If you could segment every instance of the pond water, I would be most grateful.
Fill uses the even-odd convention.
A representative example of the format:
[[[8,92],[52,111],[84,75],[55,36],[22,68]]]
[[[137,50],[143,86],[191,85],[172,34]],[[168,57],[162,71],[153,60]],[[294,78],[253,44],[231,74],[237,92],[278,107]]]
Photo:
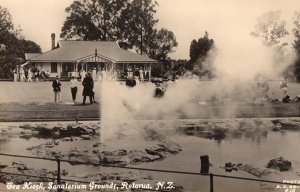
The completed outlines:
[[[149,168],[178,171],[200,172],[200,155],[208,155],[213,166],[209,168],[211,173],[252,178],[258,178],[248,173],[240,171],[236,171],[229,173],[221,168],[227,162],[248,164],[252,164],[256,166],[265,166],[269,160],[281,156],[292,162],[293,171],[282,173],[272,174],[265,179],[280,181],[284,179],[299,179],[300,167],[300,155],[299,151],[300,141],[300,131],[286,131],[282,132],[269,132],[263,135],[242,136],[235,138],[228,138],[221,140],[208,139],[192,136],[187,136],[179,133],[167,135],[167,139],[178,143],[182,148],[182,152],[175,155],[168,155],[166,159],[154,162],[135,165],[137,167]],[[144,171],[140,171],[136,173],[153,176],[156,180],[165,181],[172,181],[184,187],[185,191],[209,191],[209,178],[202,176],[195,176],[175,174]],[[38,145],[50,141],[50,139],[36,138],[25,139],[21,138],[6,138],[0,141],[0,153],[26,155],[33,156],[26,148],[34,145]],[[215,191],[229,192],[234,191],[242,191],[246,192],[261,191],[261,189],[266,187],[264,184],[257,182],[236,180],[223,178],[215,178],[214,183]],[[104,150],[115,149],[134,149],[153,144],[155,141],[146,141],[138,132],[130,134],[121,138],[112,138],[106,141]],[[1,156],[1,164],[9,164],[13,161],[22,161],[32,168],[46,168],[50,170],[56,170],[56,163],[48,161],[28,159],[21,159]],[[100,171],[100,168],[96,168],[92,166],[78,165],[74,166],[63,162],[62,168],[68,171],[70,175],[82,176]],[[275,191],[276,184],[267,184],[267,186]],[[61,147],[72,147],[79,143],[72,143]],[[112,172],[125,171],[124,169],[114,170],[104,169]]]
[[[284,179],[296,179],[300,177],[295,174],[300,172],[300,153],[296,152],[299,150],[300,142],[300,132],[288,131],[284,132],[270,132],[266,135],[258,135],[250,137],[242,136],[244,137],[226,139],[219,141],[211,139],[202,138],[191,136],[174,135],[169,137],[169,139],[181,145],[183,151],[176,155],[169,155],[165,160],[143,164],[137,167],[160,169],[177,171],[200,172],[200,155],[208,155],[213,166],[209,168],[211,173],[252,178],[258,178],[250,174],[242,171],[227,173],[220,167],[224,167],[226,162],[249,164],[261,167],[266,165],[269,161],[271,159],[281,156],[292,162],[293,169],[293,173],[285,173],[277,175],[273,175],[266,177],[271,180],[280,181]],[[166,181],[175,181],[184,187],[188,191],[209,191],[209,177],[159,173],[152,172],[151,174],[156,178]],[[238,180],[219,178],[215,179],[215,187],[216,191],[229,192],[242,190],[251,192],[260,190],[264,185],[258,182],[253,182]],[[139,139],[131,138],[131,143],[139,146]],[[119,140],[113,141],[115,146],[120,146],[125,145]],[[267,184],[274,189],[270,191],[275,191],[276,184]]]

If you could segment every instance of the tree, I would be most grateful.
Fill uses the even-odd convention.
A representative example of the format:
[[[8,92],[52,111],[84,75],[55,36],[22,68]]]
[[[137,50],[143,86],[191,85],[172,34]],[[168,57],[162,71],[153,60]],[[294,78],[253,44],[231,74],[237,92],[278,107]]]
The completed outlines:
[[[0,33],[3,34],[8,32],[12,32],[13,29],[12,18],[10,14],[7,9],[0,6]]]
[[[118,25],[122,26],[119,32],[124,39],[124,44],[126,44],[126,47],[132,49],[132,48],[136,50],[136,52],[144,53],[148,54],[147,47],[151,47],[152,42],[155,37],[157,32],[154,26],[157,24],[158,20],[154,18],[156,11],[155,7],[158,6],[157,1],[149,0],[132,0],[124,11],[122,17],[119,21]]]
[[[21,39],[20,42],[23,56],[22,54],[23,58],[24,56],[23,52],[24,53],[41,53],[41,47],[34,42],[29,40]]]
[[[192,40],[190,47],[190,55],[189,53],[190,57],[190,62],[194,63],[199,57],[199,49],[198,45],[197,40],[193,39],[195,40]]]
[[[177,44],[176,38],[173,32],[168,30],[164,28],[162,28],[162,29],[157,32],[156,32],[151,44],[146,47],[145,52],[149,54],[149,56],[160,61],[164,61],[168,58],[167,57],[168,54],[173,52],[175,47],[177,47],[178,43]]]
[[[197,39],[199,40],[198,41],[194,40],[192,40],[190,48],[190,60],[191,62],[195,62],[200,59],[201,60],[205,60],[205,59],[207,56],[208,52],[214,45],[214,41],[213,39],[209,39],[209,35],[206,31],[205,34],[202,38]]]
[[[69,14],[67,18],[62,27],[60,37],[67,39],[94,40],[116,40],[118,37],[118,33],[119,27],[117,24],[123,11],[127,8],[128,0],[76,0],[69,6],[64,10]]]
[[[271,46],[272,45],[278,45],[283,37],[289,34],[285,27],[287,23],[283,20],[281,20],[281,12],[279,11],[271,11],[264,13],[262,16],[257,19],[257,23],[255,26],[255,31],[251,32],[252,35],[256,37],[261,37],[266,44]],[[285,44],[287,43],[283,43],[281,44]]]
[[[103,40],[118,41],[119,46],[125,49],[132,49],[142,54],[145,54],[153,58],[160,60],[166,59],[168,54],[172,52],[177,45],[176,39],[174,34],[166,29],[157,30],[155,27],[158,21],[155,17],[157,2],[153,0],[127,0],[123,1],[117,0],[75,0],[70,6],[66,8],[66,12],[69,14],[61,30],[61,37],[67,39],[94,40]]]
[[[188,69],[190,69],[194,71],[197,75],[203,75],[200,73],[206,73],[208,72],[206,68],[205,70],[207,71],[203,71],[203,64],[207,58],[209,52],[214,46],[214,41],[213,39],[209,39],[209,35],[206,31],[205,34],[205,35],[197,40],[192,40],[190,47],[190,59]]]
[[[7,9],[0,6],[0,78],[12,78],[12,72],[16,65],[20,64],[25,61],[25,52],[41,52],[40,47],[35,43],[31,41],[28,41],[24,39],[18,39],[23,38],[20,34],[20,30],[15,30],[12,22],[12,18],[10,14]]]

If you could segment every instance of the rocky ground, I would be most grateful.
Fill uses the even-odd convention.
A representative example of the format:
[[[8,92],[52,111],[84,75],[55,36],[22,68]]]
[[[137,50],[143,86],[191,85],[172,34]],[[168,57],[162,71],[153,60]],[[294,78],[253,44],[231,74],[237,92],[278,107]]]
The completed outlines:
[[[220,140],[230,137],[239,137],[242,135],[250,137],[254,135],[264,135],[271,131],[278,132],[283,132],[287,130],[300,130],[300,120],[297,118],[288,118],[282,119],[234,119],[221,119],[180,121],[173,123],[157,122],[157,124],[149,123],[142,127],[144,139],[152,141],[144,146],[138,146],[134,149],[122,147],[121,146],[117,149],[109,150],[101,140],[100,133],[101,128],[99,122],[90,122],[72,123],[68,122],[54,123],[10,123],[0,124],[0,142],[6,142],[8,139],[18,137],[26,139],[35,138],[43,138],[48,140],[39,144],[25,148],[33,156],[48,158],[58,158],[69,161],[72,165],[77,164],[90,163],[96,166],[100,164],[116,166],[133,166],[150,162],[159,161],[181,152],[182,148],[179,144],[169,139],[168,134],[179,134],[189,136]],[[267,162],[262,166],[248,164],[247,162],[224,162],[224,168],[227,172],[238,171],[244,171],[260,178],[264,178],[272,174],[277,174],[283,171],[292,171],[293,163],[281,157],[274,157],[274,159]],[[62,176],[71,179],[75,179],[83,181],[108,182],[112,181],[120,184],[121,181],[154,183],[158,181],[150,175],[127,171],[108,172],[102,171],[75,177],[68,174],[68,170],[62,170]],[[37,175],[54,179],[57,173],[46,169],[42,169],[32,168],[31,165],[22,162],[12,161],[11,164],[0,164],[0,171],[28,175]],[[26,181],[44,182],[45,179],[32,178],[24,176],[14,176],[6,174],[0,174],[0,180],[3,184],[9,181],[22,184]],[[183,186],[176,185],[176,191],[183,191]],[[159,131],[154,127],[160,127]],[[295,174],[300,175],[297,171]]]
[[[0,141],[4,142],[8,139],[18,137],[26,139],[35,138],[39,138],[48,139],[41,144],[31,146],[26,148],[33,156],[54,159],[59,158],[73,165],[78,164],[94,164],[90,166],[99,166],[100,164],[108,166],[122,166],[133,165],[161,160],[165,159],[170,155],[174,155],[182,151],[181,146],[174,142],[165,139],[161,139],[153,144],[145,148],[133,149],[103,150],[104,145],[100,139],[100,124],[96,122],[72,123],[56,123],[20,123],[19,124],[7,123],[0,127],[1,136]],[[9,181],[17,184],[21,184],[27,181],[36,182],[55,180],[57,172],[53,172],[43,169],[32,168],[24,162],[13,162],[9,164],[0,165],[1,172],[30,175],[37,175],[43,177],[48,177],[54,179],[37,178],[33,178],[25,176],[18,176],[6,174],[0,174],[0,180],[3,184]],[[73,179],[83,181],[93,181],[101,183],[113,182],[121,185],[122,181],[130,182],[141,182],[155,184],[156,181],[152,177],[130,172],[114,172],[104,173],[103,171],[78,177],[68,176],[68,171],[62,169],[62,177],[68,177],[68,179]],[[181,191],[182,187],[174,184],[175,187],[173,191]]]
[[[268,131],[272,131],[279,132],[277,131],[296,130],[294,131],[300,130],[300,120],[297,118],[267,119],[248,119],[243,118],[239,119],[235,119],[234,121],[231,119],[205,120],[197,121],[183,125],[177,124],[177,130],[187,135],[207,138],[212,139],[223,139],[227,137],[238,137],[242,135],[249,136],[256,135],[261,134],[259,135],[264,135],[268,133]]]

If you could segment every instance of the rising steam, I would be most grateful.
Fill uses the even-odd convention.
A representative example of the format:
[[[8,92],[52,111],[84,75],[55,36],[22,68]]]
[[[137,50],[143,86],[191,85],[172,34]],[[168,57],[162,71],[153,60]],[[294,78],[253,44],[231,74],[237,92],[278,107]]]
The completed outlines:
[[[168,119],[186,117],[195,117],[199,108],[203,107],[207,100],[213,98],[224,101],[231,104],[229,110],[235,110],[237,101],[248,102],[248,97],[250,102],[253,92],[250,84],[254,82],[256,76],[261,75],[265,78],[270,80],[279,79],[286,68],[292,64],[295,58],[295,54],[284,47],[280,48],[267,46],[263,44],[257,39],[249,35],[242,39],[229,38],[227,43],[218,46],[218,49],[212,49],[209,53],[207,58],[202,65],[208,69],[214,69],[217,78],[211,81],[205,82],[198,79],[180,79],[175,82],[168,85],[165,95],[159,99],[153,97],[155,85],[151,83],[143,83],[136,87],[130,88],[119,82],[103,82],[101,85],[101,122],[104,129],[103,134],[104,139],[124,131],[128,133],[132,131],[138,131],[140,128],[129,121],[139,119]],[[156,128],[162,129],[160,126]]]

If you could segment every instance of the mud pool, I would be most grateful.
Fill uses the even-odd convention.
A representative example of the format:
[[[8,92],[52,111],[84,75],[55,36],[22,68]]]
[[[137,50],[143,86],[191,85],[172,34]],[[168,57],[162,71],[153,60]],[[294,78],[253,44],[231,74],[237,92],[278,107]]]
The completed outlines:
[[[281,172],[271,169],[271,174],[261,177],[265,179],[280,181],[284,179],[299,179],[300,175],[300,155],[299,151],[300,141],[300,133],[299,129],[289,130],[284,129],[273,131],[271,130],[276,126],[263,123],[259,131],[253,132],[246,132],[238,134],[227,134],[223,139],[184,134],[182,130],[189,126],[199,124],[199,120],[177,120],[176,122],[156,121],[149,122],[145,121],[134,122],[134,126],[130,122],[119,129],[107,139],[103,143],[98,149],[104,151],[110,151],[122,149],[139,150],[156,143],[162,139],[166,139],[176,143],[181,146],[182,151],[176,154],[169,154],[162,160],[150,162],[145,162],[130,166],[177,171],[200,172],[200,155],[208,155],[211,164],[210,171],[211,173],[254,178],[259,178],[245,171],[239,171],[225,172],[224,165],[227,162],[249,164],[259,168],[266,169],[266,164],[272,159],[281,156],[292,162],[292,170],[288,172]],[[101,172],[109,173],[122,172],[126,173],[133,172],[144,177],[155,179],[157,181],[171,181],[184,187],[184,191],[209,191],[209,178],[202,176],[195,176],[174,174],[145,171],[131,171],[124,169],[117,169],[80,165],[73,165],[66,163],[62,163],[61,167],[68,172],[68,177],[73,178],[80,178],[85,176]],[[29,137],[31,138],[21,138],[17,132],[8,136],[1,133],[0,146],[0,153],[16,154],[33,156],[32,152],[28,150],[28,148],[54,140],[50,138]],[[228,192],[235,191],[275,191],[276,184],[269,184],[236,180],[221,178],[215,178],[214,185],[216,191]],[[5,164],[10,165],[12,161],[21,161],[31,168],[37,169],[41,169],[45,168],[52,171],[56,171],[56,163],[48,161],[27,159],[21,159],[1,156],[1,164]],[[67,149],[80,146],[79,145],[88,147],[93,142],[100,141],[100,137],[95,137],[90,140],[83,140],[79,139],[72,142],[60,142],[59,148]],[[9,123],[1,123],[2,130],[6,127],[10,127],[14,129]],[[269,118],[261,121],[270,122]],[[293,123],[298,123],[297,118]],[[224,120],[219,120],[218,124]],[[264,128],[268,125],[271,127]],[[175,129],[175,125],[179,125]]]

